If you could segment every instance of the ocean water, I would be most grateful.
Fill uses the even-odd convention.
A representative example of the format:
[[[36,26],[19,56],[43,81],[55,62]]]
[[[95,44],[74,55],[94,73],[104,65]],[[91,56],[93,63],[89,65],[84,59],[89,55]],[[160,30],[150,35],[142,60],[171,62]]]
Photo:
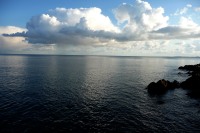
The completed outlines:
[[[182,89],[178,89],[172,90],[161,96],[150,96],[145,89],[149,83],[163,78],[171,81],[176,80],[181,81],[185,80],[188,76],[184,71],[177,70],[179,66],[189,64],[196,64],[200,62],[200,58],[150,57],[115,57],[93,56],[57,56],[3,55],[0,58],[0,133],[9,132],[17,133],[30,132],[71,132],[80,133],[84,132],[93,133],[102,133],[113,132],[117,133],[148,132],[192,132],[190,133],[200,132],[200,100],[191,98],[186,95],[187,91]]]

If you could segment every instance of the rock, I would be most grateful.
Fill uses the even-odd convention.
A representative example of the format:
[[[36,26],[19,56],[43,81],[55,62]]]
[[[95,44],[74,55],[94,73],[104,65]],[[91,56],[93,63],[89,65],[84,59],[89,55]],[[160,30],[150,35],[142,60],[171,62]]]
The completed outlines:
[[[188,89],[189,91],[188,95],[194,97],[200,97],[200,64],[195,64],[197,65],[186,65],[183,67],[179,67],[179,69],[190,71],[187,73],[190,74],[191,77],[190,77],[181,83],[180,86],[185,89]]]
[[[195,73],[191,71],[190,71],[186,73],[190,76],[191,76]]]
[[[180,66],[179,69],[189,71],[188,74],[195,75],[196,75],[200,76],[200,64],[195,64],[197,65],[190,65]]]
[[[188,79],[181,83],[181,87],[185,89],[189,90],[188,95],[194,97],[200,97],[200,76],[193,76],[189,78]]]
[[[151,82],[147,87],[149,93],[154,94],[164,94],[167,90],[172,89],[178,88],[180,84],[179,83],[179,82],[175,80],[176,81],[171,82],[167,80],[161,79],[163,80],[159,80],[156,84],[155,82]]]
[[[200,76],[193,76],[189,78],[181,83],[181,87],[193,90],[200,89]]]
[[[180,87],[180,83],[176,80],[174,80],[171,85],[173,85],[170,87],[175,88],[179,88]]]
[[[179,69],[190,71],[195,71],[200,69],[200,64],[195,64],[197,65],[190,65],[180,66]]]
[[[182,88],[189,90],[189,91],[188,95],[198,97],[200,98],[200,64],[195,64],[197,65],[190,65],[180,66],[179,69],[188,71],[187,74],[188,74],[192,77],[190,77],[186,80],[181,83],[175,80],[172,82],[163,79],[158,81],[157,83],[153,82],[150,83],[147,87],[149,93],[152,94],[163,94],[169,90],[169,89],[173,89],[181,87]],[[180,74],[182,73],[177,73]]]
[[[197,65],[186,65],[183,67],[179,67],[179,69],[190,71],[187,73],[191,75],[192,76],[188,78],[188,79],[181,83],[181,87],[191,89],[200,89],[200,64],[195,64]]]

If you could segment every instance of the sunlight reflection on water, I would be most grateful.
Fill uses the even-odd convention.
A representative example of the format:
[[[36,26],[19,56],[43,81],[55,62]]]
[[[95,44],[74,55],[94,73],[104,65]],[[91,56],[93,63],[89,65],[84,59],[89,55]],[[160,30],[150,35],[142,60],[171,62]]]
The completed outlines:
[[[188,98],[185,94],[185,90],[177,89],[169,92],[163,96],[153,97],[149,96],[145,88],[151,82],[164,78],[170,80],[175,80],[182,81],[186,76],[180,77],[178,67],[182,65],[199,63],[199,58],[164,58],[142,57],[109,57],[87,56],[0,56],[0,112],[0,132],[45,132],[49,131],[60,132],[66,131],[71,132],[142,132],[148,131],[151,132],[184,132],[199,131],[200,122],[199,100]]]

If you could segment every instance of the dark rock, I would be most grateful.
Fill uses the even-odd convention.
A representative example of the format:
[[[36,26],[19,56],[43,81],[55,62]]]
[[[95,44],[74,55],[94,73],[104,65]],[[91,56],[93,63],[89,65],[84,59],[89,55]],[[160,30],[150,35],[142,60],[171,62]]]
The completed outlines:
[[[147,87],[149,93],[154,94],[164,94],[167,90],[172,89],[178,88],[180,86],[179,82],[175,80],[176,81],[171,82],[167,80],[161,79],[163,80],[159,80],[156,84],[155,82],[151,82]]]
[[[182,70],[193,71],[199,71],[200,69],[200,64],[195,64],[197,65],[189,65],[181,66],[178,68]]]
[[[194,90],[198,89],[199,91],[200,87],[200,76],[193,76],[189,78],[181,83],[181,87],[189,89]]]
[[[177,69],[182,69],[180,70],[186,69],[182,66],[181,66]]]
[[[184,81],[180,84],[182,88],[187,89],[189,90],[188,95],[194,97],[200,97],[200,64],[195,64],[197,65],[186,65],[183,67],[179,67],[179,69],[190,71],[187,73],[192,77],[190,77],[186,80]]]
[[[181,87],[180,86],[180,83],[176,80],[174,80],[171,84],[172,89],[177,88]]]
[[[197,65],[187,65],[179,67],[179,69],[189,71],[188,74],[192,75],[193,77],[193,75],[196,76],[196,75],[200,76],[200,64],[195,64]]]
[[[172,82],[168,81],[163,79],[158,81],[157,83],[153,82],[150,83],[147,87],[149,94],[157,95],[158,94],[163,94],[169,90],[170,89],[178,88],[180,87],[188,90],[188,95],[194,97],[192,96],[199,97],[200,99],[200,64],[195,64],[197,65],[190,65],[180,66],[179,69],[183,70],[188,71],[187,74],[188,74],[192,77],[190,77],[186,80],[181,83],[175,80]],[[177,74],[181,74],[180,72]]]
[[[191,76],[195,73],[191,71],[190,71],[186,73],[190,76]]]
[[[189,90],[188,95],[192,97],[200,97],[200,76],[193,76],[189,78],[188,79],[181,83],[181,87],[185,89],[188,89]]]

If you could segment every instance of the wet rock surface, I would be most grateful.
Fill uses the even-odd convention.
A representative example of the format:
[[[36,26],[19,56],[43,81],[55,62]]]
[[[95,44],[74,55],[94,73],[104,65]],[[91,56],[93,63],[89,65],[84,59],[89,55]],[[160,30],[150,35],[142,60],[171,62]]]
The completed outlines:
[[[197,65],[186,65],[182,67],[179,67],[179,69],[189,71],[188,73],[190,73],[190,77],[181,83],[181,87],[185,89],[189,90],[188,95],[194,97],[200,97],[200,64],[195,64]]]
[[[159,80],[159,81],[155,83],[156,82],[151,82],[147,87],[149,93],[154,94],[163,94],[167,91],[171,89],[174,89],[179,87],[180,86],[179,82],[175,80],[173,82],[167,81],[169,80],[161,79],[163,80]]]
[[[163,94],[167,92],[167,91],[171,89],[180,88],[187,89],[188,91],[188,95],[194,97],[199,97],[200,99],[200,64],[195,64],[197,65],[190,65],[180,66],[179,69],[182,70],[189,71],[187,72],[190,76],[190,77],[181,83],[175,80],[173,82],[167,81],[169,80],[162,79],[155,83],[156,82],[151,82],[147,87],[149,93],[152,94]]]

